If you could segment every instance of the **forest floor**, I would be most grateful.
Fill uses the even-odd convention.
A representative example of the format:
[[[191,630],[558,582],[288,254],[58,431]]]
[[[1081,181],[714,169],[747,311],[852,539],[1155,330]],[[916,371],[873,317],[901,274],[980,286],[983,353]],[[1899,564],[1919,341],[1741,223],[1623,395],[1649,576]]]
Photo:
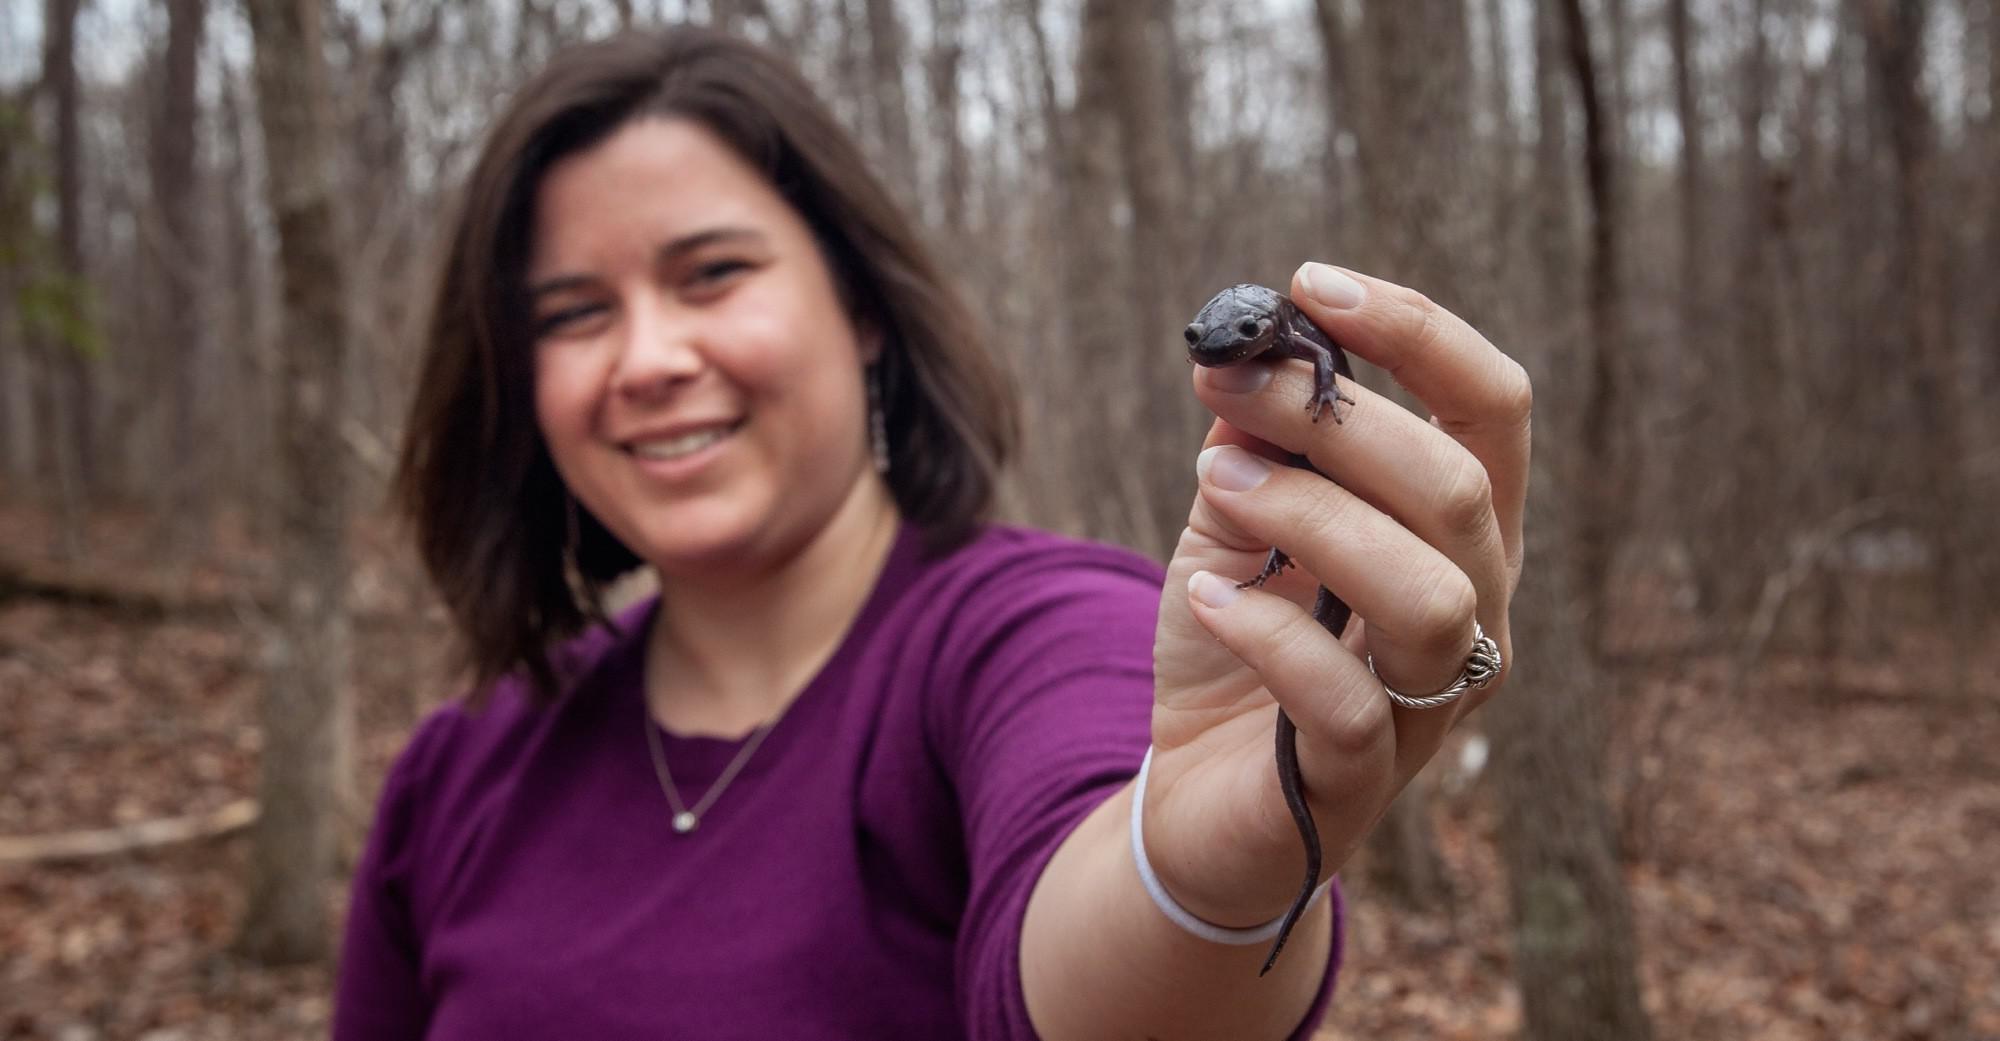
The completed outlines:
[[[1965,687],[1938,673],[1957,657],[1915,633],[1866,661],[1819,663],[1773,651],[1732,703],[1725,703],[1719,662],[1654,658],[1651,683],[1615,697],[1607,769],[1624,819],[1640,821],[1626,866],[1642,950],[1644,995],[1660,1039],[2000,1041],[2000,663],[1986,643]],[[0,509],[0,602],[0,840],[214,811],[255,793],[260,608],[250,594],[263,562],[239,537],[217,536],[225,568],[174,571],[142,564],[159,555],[139,518],[95,523],[90,567],[58,566],[40,554],[49,532],[36,515]],[[327,1036],[331,977],[328,967],[258,968],[227,953],[242,901],[247,841],[240,835],[152,851],[68,862],[0,863],[0,1038],[276,1041]],[[1467,728],[1436,764],[1431,814],[1452,891],[1439,909],[1391,908],[1351,881],[1347,965],[1324,1038],[1507,1038],[1521,1025],[1489,782],[1464,769]],[[371,796],[415,719],[447,692],[448,631],[379,542],[358,553],[356,654],[363,796]],[[329,921],[339,921],[345,897],[338,885],[326,894]],[[46,588],[24,592],[23,573]]]

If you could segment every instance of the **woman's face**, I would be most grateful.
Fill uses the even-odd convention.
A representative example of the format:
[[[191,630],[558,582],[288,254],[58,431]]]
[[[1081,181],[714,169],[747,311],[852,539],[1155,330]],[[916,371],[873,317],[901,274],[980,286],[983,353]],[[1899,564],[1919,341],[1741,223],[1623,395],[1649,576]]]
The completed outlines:
[[[830,270],[804,220],[762,177],[701,124],[681,119],[641,118],[551,167],[538,188],[527,282],[534,324],[536,417],[559,473],[579,502],[636,554],[670,576],[749,566],[794,552],[821,529],[860,481],[880,483],[866,459],[863,356],[873,356],[838,297]]]

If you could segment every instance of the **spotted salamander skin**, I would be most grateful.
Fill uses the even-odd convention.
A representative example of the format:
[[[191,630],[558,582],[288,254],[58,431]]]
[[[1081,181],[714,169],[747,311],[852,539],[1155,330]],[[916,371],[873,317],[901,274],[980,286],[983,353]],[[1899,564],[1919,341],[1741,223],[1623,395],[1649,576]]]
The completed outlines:
[[[1340,391],[1335,376],[1353,377],[1345,354],[1284,295],[1261,285],[1240,284],[1221,291],[1203,306],[1184,333],[1190,360],[1199,366],[1220,367],[1250,362],[1302,358],[1314,364],[1314,393],[1308,407],[1316,423],[1324,410],[1337,422],[1343,421],[1342,405],[1351,408],[1355,401]],[[1297,754],[1295,724],[1280,707],[1276,729],[1276,764],[1280,786],[1305,848],[1306,872],[1300,891],[1284,917],[1259,976],[1269,972],[1318,885],[1322,867],[1321,842],[1303,790],[1303,780]],[[1349,620],[1351,609],[1322,585],[1318,590],[1312,616],[1338,638]],[[1242,586],[1259,586],[1291,563],[1281,549],[1273,548],[1261,572]],[[1293,456],[1292,465],[1312,469],[1304,456]]]

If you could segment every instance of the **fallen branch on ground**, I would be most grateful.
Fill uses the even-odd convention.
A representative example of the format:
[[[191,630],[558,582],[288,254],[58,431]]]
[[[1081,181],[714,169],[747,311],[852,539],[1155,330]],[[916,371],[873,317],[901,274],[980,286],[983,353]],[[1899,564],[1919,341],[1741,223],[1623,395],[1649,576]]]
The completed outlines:
[[[141,821],[109,828],[13,837],[0,836],[0,863],[44,863],[109,857],[185,843],[223,838],[247,829],[255,822],[259,811],[254,799],[238,799],[207,813]]]

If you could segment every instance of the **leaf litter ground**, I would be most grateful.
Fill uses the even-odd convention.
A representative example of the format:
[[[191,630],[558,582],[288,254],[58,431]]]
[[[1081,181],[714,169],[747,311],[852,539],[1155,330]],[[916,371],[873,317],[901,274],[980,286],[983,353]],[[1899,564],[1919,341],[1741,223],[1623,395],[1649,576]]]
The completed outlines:
[[[1609,752],[1620,805],[1651,807],[1627,870],[1642,943],[1644,995],[1660,1039],[1990,1041],[2000,1037],[2000,887],[1992,883],[2000,841],[2000,670],[1985,662],[1974,690],[1911,680],[1952,655],[1919,645],[1829,672],[1804,660],[1768,660],[1735,705],[1718,705],[1722,668],[1699,660],[1628,696]],[[96,828],[217,809],[253,793],[260,743],[255,723],[259,668],[256,553],[241,551],[231,569],[175,574],[165,609],[24,595],[0,596],[0,837]],[[259,968],[227,953],[242,901],[245,841],[234,837],[73,863],[0,864],[0,1037],[82,1041],[304,1041],[328,1034],[332,972],[325,966]],[[1503,877],[1493,842],[1489,782],[1460,768],[1473,729],[1456,734],[1428,779],[1439,846],[1452,882],[1448,906],[1420,912],[1391,908],[1351,883],[1348,964],[1324,1039],[1499,1038],[1519,1031],[1522,1007],[1511,976]],[[360,539],[355,654],[362,788],[369,798],[418,716],[449,692],[444,621],[422,601],[386,540]],[[150,597],[144,568],[76,569],[8,556],[0,562]],[[97,525],[102,559],[145,559],[143,523]],[[46,545],[46,528],[20,511],[0,511],[0,546]],[[325,894],[329,923],[339,922],[346,896],[338,884]]]

